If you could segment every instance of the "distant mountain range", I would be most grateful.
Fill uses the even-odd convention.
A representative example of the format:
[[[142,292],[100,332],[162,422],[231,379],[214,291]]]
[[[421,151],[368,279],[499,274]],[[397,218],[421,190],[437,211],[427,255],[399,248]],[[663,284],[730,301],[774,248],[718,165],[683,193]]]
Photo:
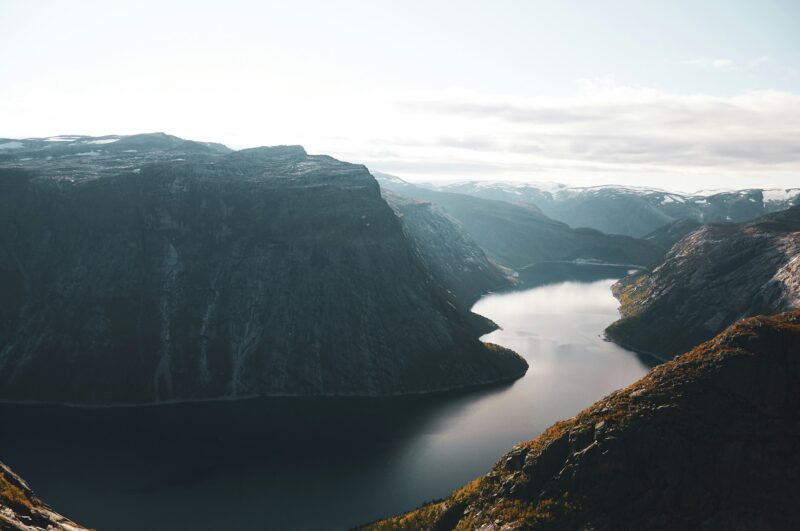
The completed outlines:
[[[572,418],[555,423],[536,439],[521,443],[500,459],[488,474],[470,482],[442,500],[429,503],[409,513],[364,526],[368,531],[434,529],[628,530],[725,529],[798,529],[800,525],[800,464],[795,451],[800,433],[796,410],[800,402],[800,310],[770,317],[744,319],[712,340],[655,369],[639,381],[604,398]]]
[[[468,299],[478,296],[477,288],[508,281],[502,270],[488,264],[480,251],[465,237],[442,249],[408,230],[431,222],[447,232],[449,219],[431,215],[419,220],[407,210],[401,219],[381,197],[378,184],[364,167],[306,153],[299,145],[232,151],[217,144],[193,142],[158,133],[125,137],[68,137],[0,142],[0,380],[0,399],[98,404],[126,404],[266,395],[389,395],[447,390],[513,379],[523,374],[528,365],[512,351],[479,342],[479,336],[493,328],[493,323],[469,312]],[[472,259],[475,270],[461,277],[444,274],[463,260]]]
[[[536,205],[547,217],[566,223],[571,227],[588,227],[607,233],[641,237],[671,222],[682,219],[689,219],[702,223],[747,221],[772,212],[780,211],[800,202],[800,187],[788,189],[753,189],[730,191],[705,191],[692,194],[686,194],[646,188],[619,186],[572,187],[554,183],[530,183],[471,181],[445,184],[429,183],[422,186],[445,192],[454,192],[483,198]]]
[[[538,262],[555,261],[593,260],[614,263],[648,266],[658,262],[663,255],[665,249],[647,241],[627,236],[609,235],[593,229],[584,228],[574,229],[562,222],[549,218],[537,207],[529,203],[513,203],[496,199],[486,199],[462,193],[442,191],[414,185],[393,176],[377,173],[376,177],[383,189],[405,197],[435,205],[454,218],[491,259],[504,266],[516,270]]]

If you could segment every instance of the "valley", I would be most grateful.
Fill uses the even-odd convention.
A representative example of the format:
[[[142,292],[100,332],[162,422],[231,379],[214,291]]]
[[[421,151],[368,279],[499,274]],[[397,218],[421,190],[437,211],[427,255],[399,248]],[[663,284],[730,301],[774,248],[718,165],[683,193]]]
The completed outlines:
[[[0,450],[0,531],[796,531],[800,526],[800,78],[800,1],[565,1],[372,2],[364,0],[39,2],[0,0]]]
[[[470,528],[485,519],[546,526],[557,510],[557,524],[608,522],[602,494],[587,490],[586,509],[537,490],[551,470],[546,451],[560,427],[606,410],[635,382],[663,408],[721,407],[718,401],[674,405],[657,386],[695,386],[693,377],[671,381],[659,365],[716,334],[741,317],[798,307],[798,205],[746,221],[704,223],[704,213],[669,220],[639,237],[566,224],[528,200],[509,200],[490,185],[471,189],[417,185],[290,145],[239,150],[157,134],[24,140],[0,154],[0,333],[0,423],[11,427],[0,442],[0,456],[35,487],[35,496],[15,473],[0,512],[11,523],[38,518],[69,530],[78,526],[44,506],[37,495],[85,526],[123,531],[221,528],[344,529],[374,521],[377,529]],[[709,516],[694,507],[649,521],[671,484],[641,502],[640,521],[657,526]],[[685,355],[704,375],[721,359],[710,346]],[[604,466],[583,457],[588,450],[570,446],[575,478]],[[476,477],[466,488],[406,516],[379,520],[442,498]],[[765,325],[794,330],[792,314]],[[604,209],[635,216],[636,209],[609,202]],[[617,451],[615,434],[590,443]],[[724,506],[713,505],[720,523],[734,518]],[[762,503],[745,517],[768,522]],[[658,454],[655,466],[670,467],[670,456]],[[736,432],[719,444],[741,446]],[[518,461],[530,453],[534,463],[520,469]],[[609,480],[624,491],[628,477]],[[764,211],[736,210],[743,219]],[[649,439],[634,428],[632,442]],[[644,470],[638,453],[633,473]],[[557,489],[573,480],[558,477]]]

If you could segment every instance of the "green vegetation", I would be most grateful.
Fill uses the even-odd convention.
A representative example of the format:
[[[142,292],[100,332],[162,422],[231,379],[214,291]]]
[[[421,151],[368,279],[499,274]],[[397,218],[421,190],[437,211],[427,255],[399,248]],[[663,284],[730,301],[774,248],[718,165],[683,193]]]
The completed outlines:
[[[613,288],[614,294],[620,302],[620,312],[625,317],[630,317],[635,315],[640,311],[642,307],[641,303],[646,300],[653,293],[653,285],[649,280],[648,274],[644,273],[629,279],[620,280]]]

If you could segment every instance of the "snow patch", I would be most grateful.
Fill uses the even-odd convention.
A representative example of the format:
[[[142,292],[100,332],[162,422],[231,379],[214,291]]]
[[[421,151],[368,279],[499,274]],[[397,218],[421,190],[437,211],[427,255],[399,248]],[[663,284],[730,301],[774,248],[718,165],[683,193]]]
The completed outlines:
[[[665,195],[662,200],[660,204],[679,203],[685,203],[686,199],[683,197],[675,195]]]
[[[764,202],[779,202],[790,201],[799,196],[800,194],[800,189],[771,189],[762,191]]]
[[[23,143],[18,141],[11,141],[13,142],[8,142],[1,144],[0,145],[0,149],[18,149],[23,147]]]
[[[83,143],[88,144],[107,144],[119,141],[121,139],[117,138],[109,138],[107,139],[102,139],[86,141]]]

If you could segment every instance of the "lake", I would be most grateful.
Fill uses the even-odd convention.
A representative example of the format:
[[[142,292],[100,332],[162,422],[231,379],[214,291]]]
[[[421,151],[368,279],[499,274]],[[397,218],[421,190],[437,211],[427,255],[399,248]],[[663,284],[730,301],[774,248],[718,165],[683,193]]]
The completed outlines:
[[[102,530],[170,530],[341,529],[414,508],[427,500],[441,497],[484,472],[517,442],[535,437],[556,420],[570,417],[612,391],[632,383],[648,371],[647,361],[601,338],[602,330],[617,317],[617,302],[609,291],[614,279],[626,274],[626,268],[552,263],[522,273],[525,289],[486,295],[472,309],[503,327],[482,338],[515,350],[530,362],[528,374],[514,383],[466,393],[383,399],[325,399],[273,398],[128,408],[86,409],[51,406],[0,405],[1,440],[0,458],[26,479],[37,494],[58,511],[84,525]]]

